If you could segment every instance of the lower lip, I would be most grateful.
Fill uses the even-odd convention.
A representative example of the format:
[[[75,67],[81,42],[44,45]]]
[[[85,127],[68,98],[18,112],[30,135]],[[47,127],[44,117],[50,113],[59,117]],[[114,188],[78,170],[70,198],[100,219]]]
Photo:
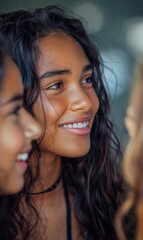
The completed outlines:
[[[60,127],[64,130],[80,136],[87,135],[89,134],[91,129],[89,128],[91,127],[79,128],[66,128]]]
[[[26,162],[22,161],[16,160],[16,164],[18,164],[18,167],[19,165],[22,169],[26,170],[28,166],[28,164]]]

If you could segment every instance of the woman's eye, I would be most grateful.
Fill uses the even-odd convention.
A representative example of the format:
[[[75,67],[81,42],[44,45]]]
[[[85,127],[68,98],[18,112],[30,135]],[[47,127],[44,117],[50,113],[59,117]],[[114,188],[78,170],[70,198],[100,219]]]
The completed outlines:
[[[54,84],[53,84],[46,89],[50,90],[55,90],[63,88],[63,83],[62,82],[58,82]]]
[[[19,112],[22,107],[23,106],[18,106],[10,113],[14,115],[19,116]]]
[[[93,83],[93,77],[91,76],[92,77],[85,78],[82,80],[82,84],[90,84],[90,87]]]

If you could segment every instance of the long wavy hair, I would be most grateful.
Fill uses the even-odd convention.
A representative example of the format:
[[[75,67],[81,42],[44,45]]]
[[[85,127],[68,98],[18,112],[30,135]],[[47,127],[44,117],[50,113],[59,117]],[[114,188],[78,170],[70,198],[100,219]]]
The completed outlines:
[[[54,32],[61,31],[73,37],[81,45],[89,60],[94,65],[95,73],[95,83],[93,87],[98,96],[100,104],[98,112],[95,117],[91,133],[91,146],[89,151],[85,156],[73,159],[62,157],[64,176],[69,192],[74,193],[74,203],[75,213],[81,229],[81,234],[84,238],[89,240],[98,239],[116,239],[116,235],[113,221],[120,197],[121,183],[117,168],[118,160],[121,156],[119,141],[114,133],[112,124],[109,118],[109,114],[110,110],[108,97],[104,85],[102,77],[103,66],[99,51],[96,46],[92,43],[90,38],[87,34],[81,21],[70,13],[68,14],[63,8],[56,6],[47,6],[49,7],[34,10],[30,12],[24,10],[11,13],[2,14],[0,17],[0,29],[3,33],[11,45],[12,54],[20,69],[22,74],[24,86],[24,92],[25,96],[24,100],[25,108],[34,115],[32,108],[36,100],[37,96],[41,94],[40,84],[36,68],[36,63],[39,56],[39,50],[37,44],[38,41],[46,36],[50,36]],[[11,217],[11,224],[7,230],[7,239],[16,239],[19,230],[23,240],[29,240],[33,230],[36,231],[36,227],[39,217],[36,209],[32,203],[30,194],[25,194],[26,191],[28,193],[39,177],[40,161],[39,162],[41,151],[35,141],[33,147],[33,152],[35,156],[35,169],[29,168],[26,177],[26,183],[23,190],[19,194],[14,196],[9,199],[9,213]],[[35,222],[31,225],[28,219],[24,218],[23,211],[29,211]],[[23,208],[23,199],[25,199],[24,209]]]
[[[133,121],[135,126],[134,129],[134,135],[130,139],[127,146],[124,156],[122,164],[123,174],[125,180],[128,184],[129,187],[127,193],[125,200],[118,211],[116,218],[116,226],[119,237],[119,239],[124,240],[126,239],[125,233],[124,233],[122,224],[124,216],[125,216],[133,206],[135,208],[136,222],[136,233],[135,240],[143,240],[143,111],[142,107],[143,99],[143,63],[139,63],[136,68],[135,75],[135,80],[133,88],[133,91],[131,95],[131,103],[132,105],[137,97],[138,100],[135,111],[135,115],[132,121]],[[137,92],[137,85],[140,89],[140,92]]]

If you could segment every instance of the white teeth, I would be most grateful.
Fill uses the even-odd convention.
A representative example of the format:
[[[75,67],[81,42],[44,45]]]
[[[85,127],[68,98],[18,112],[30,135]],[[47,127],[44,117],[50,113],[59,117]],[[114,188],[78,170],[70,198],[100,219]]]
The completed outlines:
[[[72,128],[72,124],[68,124],[67,126],[68,128]]]
[[[83,124],[82,123],[78,123],[78,128],[82,128],[83,126]]]
[[[83,128],[84,127],[88,126],[88,122],[84,122],[83,124]]]
[[[17,159],[22,161],[26,161],[28,158],[28,153],[23,153],[25,154],[18,154]]]
[[[89,125],[89,121],[84,122],[82,124],[82,122],[70,124],[66,125],[66,124],[61,127],[66,128],[84,128],[88,126]]]
[[[73,128],[77,128],[78,126],[78,124],[74,123],[73,126]]]

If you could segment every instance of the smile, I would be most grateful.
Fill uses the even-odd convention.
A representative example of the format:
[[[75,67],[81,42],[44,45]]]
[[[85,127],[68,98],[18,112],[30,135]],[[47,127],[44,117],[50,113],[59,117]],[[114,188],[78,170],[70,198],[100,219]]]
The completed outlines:
[[[90,131],[91,130],[89,125],[89,121],[88,120],[86,121],[82,121],[76,122],[65,124],[60,125],[59,127],[64,130],[75,135],[83,136],[85,135],[89,135]]]
[[[89,126],[89,121],[87,121],[83,122],[84,123],[80,122],[71,124],[65,124],[60,126],[60,127],[65,128],[74,129],[78,129],[87,128],[85,127]]]
[[[21,161],[25,161],[23,162],[27,161],[29,154],[28,153],[24,153],[22,154],[18,154],[17,156],[17,160]]]

